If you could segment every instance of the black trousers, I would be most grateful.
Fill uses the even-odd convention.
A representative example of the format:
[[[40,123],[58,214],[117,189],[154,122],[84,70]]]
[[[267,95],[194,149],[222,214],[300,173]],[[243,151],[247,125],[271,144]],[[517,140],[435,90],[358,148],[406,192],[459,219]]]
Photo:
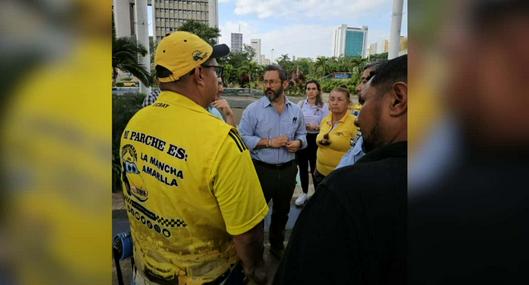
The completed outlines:
[[[296,163],[290,163],[290,165],[282,167],[277,167],[265,164],[261,162],[254,161],[254,165],[267,203],[271,200],[273,200],[271,223],[269,230],[269,240],[272,248],[279,249],[283,249],[284,245],[285,227],[288,220],[288,213],[289,215],[291,201],[296,183],[297,167]]]
[[[306,195],[308,193],[309,179],[309,172],[312,177],[312,181],[314,181],[314,175],[316,160],[317,149],[316,138],[318,134],[306,133],[307,143],[307,147],[296,152],[296,160],[299,167],[300,175],[300,179],[302,190]],[[308,169],[310,165],[310,170]]]

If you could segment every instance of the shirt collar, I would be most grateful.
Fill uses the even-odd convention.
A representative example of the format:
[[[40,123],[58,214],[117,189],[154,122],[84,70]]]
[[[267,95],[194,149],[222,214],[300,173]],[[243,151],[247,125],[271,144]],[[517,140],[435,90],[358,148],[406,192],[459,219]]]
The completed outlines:
[[[172,91],[162,90],[159,95],[158,100],[161,102],[165,102],[176,105],[179,105],[192,110],[202,112],[206,112],[207,114],[207,110],[193,101],[189,98],[179,93]]]
[[[267,107],[272,106],[272,105],[270,101],[266,95],[260,99],[261,106],[266,108]],[[293,102],[289,100],[287,96],[285,94],[286,106],[289,106],[293,104]]]
[[[338,123],[343,124],[348,117],[349,117],[350,113],[348,112],[338,121],[337,121]],[[330,121],[332,125],[332,116],[333,116],[331,112],[331,119]]]
[[[310,105],[312,104],[308,103],[308,99],[304,99],[303,101],[303,105],[307,104],[306,105],[310,108],[315,109],[323,109],[325,105],[322,101],[321,105],[316,104],[314,105]]]

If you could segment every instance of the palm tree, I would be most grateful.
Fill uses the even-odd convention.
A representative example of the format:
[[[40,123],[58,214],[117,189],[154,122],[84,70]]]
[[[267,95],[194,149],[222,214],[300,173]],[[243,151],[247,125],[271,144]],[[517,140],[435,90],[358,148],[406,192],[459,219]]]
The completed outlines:
[[[113,38],[112,53],[113,80],[115,80],[117,76],[117,70],[128,72],[140,80],[145,86],[150,86],[152,82],[152,79],[150,74],[145,67],[138,62],[138,55],[144,56],[147,54],[147,50],[142,45],[137,43],[133,38]]]
[[[328,58],[324,57],[318,57],[316,60],[315,64],[314,62],[315,71],[322,77],[326,75],[327,75],[328,65]]]

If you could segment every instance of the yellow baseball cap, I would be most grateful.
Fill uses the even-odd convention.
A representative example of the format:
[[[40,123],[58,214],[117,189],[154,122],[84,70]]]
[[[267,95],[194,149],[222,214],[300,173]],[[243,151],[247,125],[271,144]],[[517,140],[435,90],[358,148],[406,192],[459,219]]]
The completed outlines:
[[[228,55],[230,51],[227,45],[223,44],[212,46],[208,43],[196,35],[188,32],[180,31],[176,31],[165,37],[159,43],[155,55],[155,64],[158,78],[160,82],[172,82],[177,80],[195,68],[199,66],[211,58],[218,58]],[[159,72],[159,66],[165,68],[167,72]]]

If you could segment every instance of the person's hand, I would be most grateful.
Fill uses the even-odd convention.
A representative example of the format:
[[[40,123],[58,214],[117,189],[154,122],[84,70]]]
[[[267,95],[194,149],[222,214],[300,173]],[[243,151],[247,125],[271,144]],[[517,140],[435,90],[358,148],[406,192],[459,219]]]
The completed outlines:
[[[212,106],[216,108],[220,111],[226,116],[230,116],[233,113],[231,109],[227,100],[223,99],[219,99],[212,102]]]
[[[264,265],[263,261],[260,266],[258,266],[253,270],[250,273],[246,272],[246,278],[247,276],[249,282],[246,284],[259,284],[257,285],[266,284],[267,282],[267,271]]]
[[[309,123],[309,124],[306,125],[306,129],[310,131],[315,131],[319,130],[319,125]]]
[[[288,141],[286,145],[288,151],[290,152],[294,152],[298,151],[301,147],[301,143],[300,140],[295,139],[297,140]]]
[[[283,147],[287,145],[288,140],[288,136],[284,135],[276,137],[270,139],[270,147],[277,148]]]

